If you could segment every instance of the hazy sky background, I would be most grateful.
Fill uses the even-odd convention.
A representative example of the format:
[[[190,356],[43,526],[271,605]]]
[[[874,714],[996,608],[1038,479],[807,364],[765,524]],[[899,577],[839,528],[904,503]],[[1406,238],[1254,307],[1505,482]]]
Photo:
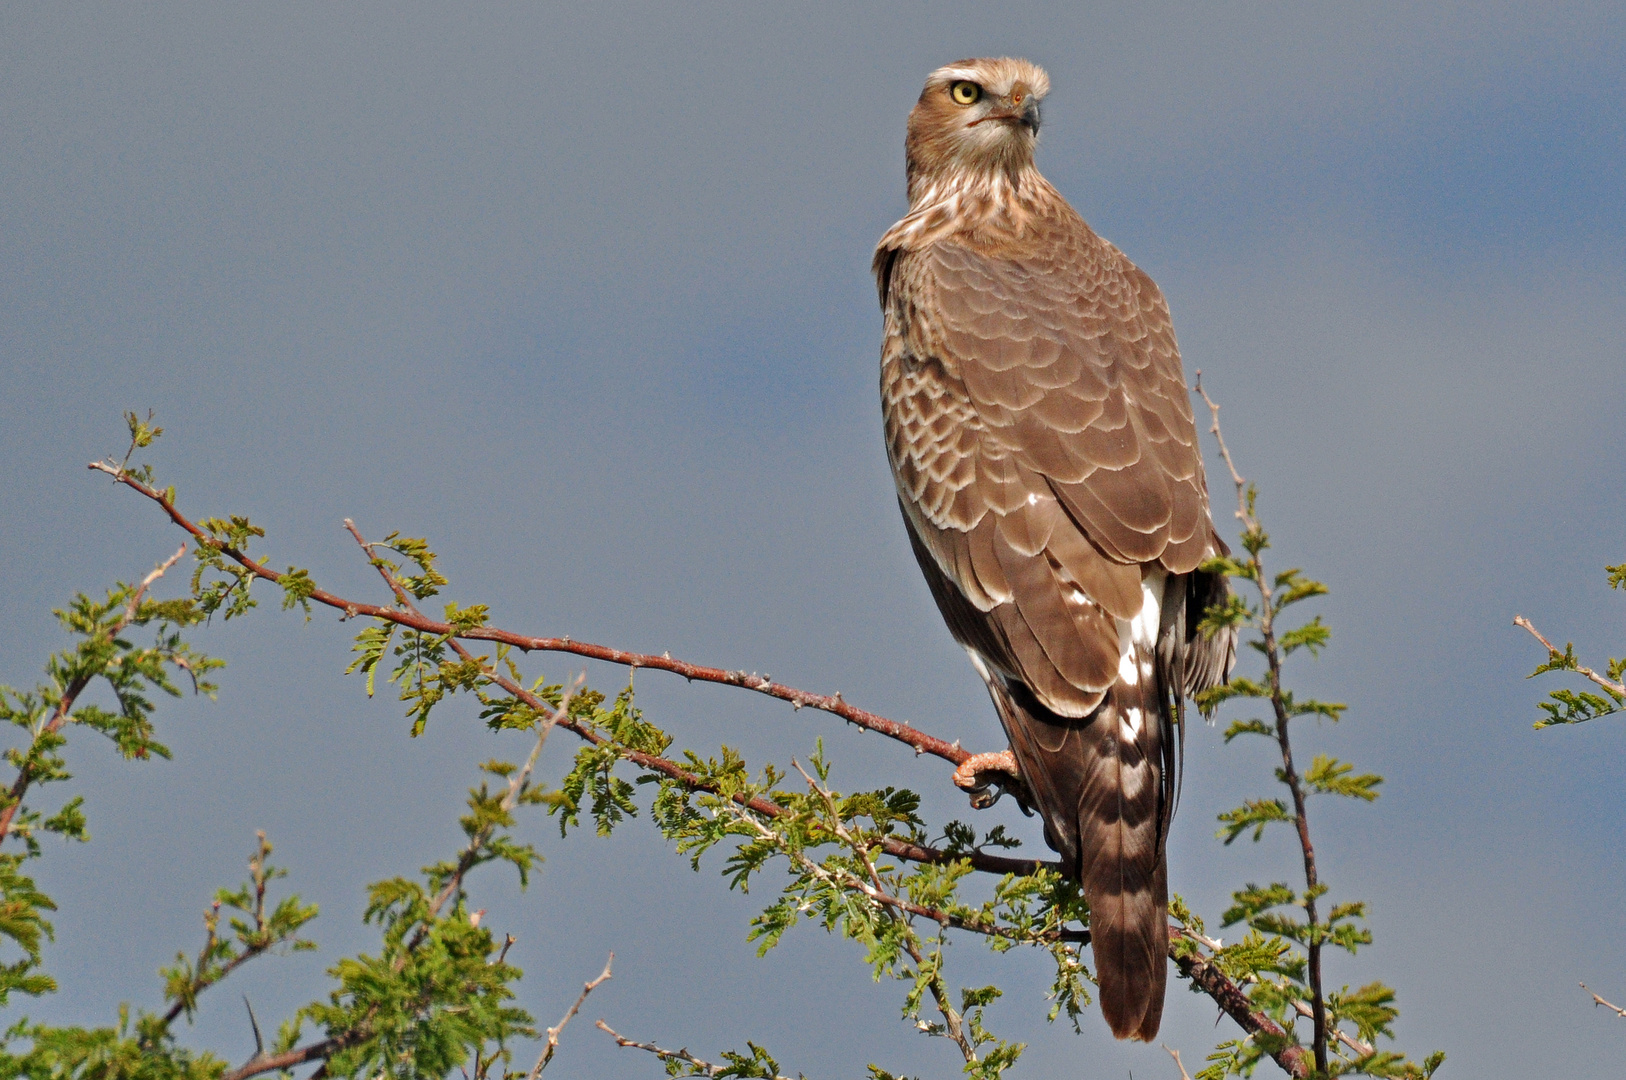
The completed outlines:
[[[903,210],[903,121],[929,69],[962,56],[1024,54],[1051,72],[1040,166],[1082,213],[1165,288],[1189,370],[1202,367],[1276,542],[1271,566],[1302,565],[1329,583],[1333,648],[1297,669],[1297,686],[1351,705],[1345,724],[1300,735],[1301,755],[1330,751],[1389,778],[1375,807],[1314,805],[1322,867],[1337,897],[1370,899],[1374,947],[1329,961],[1332,985],[1387,980],[1400,992],[1402,1048],[1450,1054],[1443,1076],[1618,1076],[1623,1033],[1575,984],[1624,996],[1626,721],[1535,733],[1534,643],[1509,623],[1516,612],[1598,657],[1626,639],[1626,607],[1600,570],[1626,557],[1622,393],[1626,359],[1626,7],[1612,5],[943,4],[460,6],[8,5],[0,15],[0,495],[0,681],[30,686],[61,636],[48,612],[77,591],[140,575],[179,542],[151,507],[82,467],[123,445],[121,410],[154,408],[167,431],[151,458],[194,515],[246,513],[271,532],[263,550],[349,596],[381,595],[339,522],[433,538],[460,602],[490,602],[497,624],[763,671],[990,750],[1000,745],[988,698],[942,626],[907,549],[884,460],[875,387],[880,321],[867,268],[874,240]],[[269,831],[293,888],[321,906],[317,955],[263,960],[206,999],[194,1038],[237,1063],[253,1050],[241,993],[266,1024],[329,989],[324,967],[377,939],[359,920],[365,882],[413,870],[456,849],[455,812],[480,760],[525,752],[453,705],[414,741],[397,703],[343,677],[350,631],[324,612],[307,624],[270,606],[201,640],[228,661],[219,700],[164,704],[157,721],[175,761],[133,766],[81,732],[69,750],[95,843],[49,851],[38,872],[62,906],[48,959],[62,992],[12,1009],[55,1022],[111,1023],[118,1001],[158,1006],[157,967],[201,941],[200,915],[213,888],[239,881],[257,827]],[[523,896],[495,870],[470,883],[496,931],[516,934],[523,1005],[550,1025],[614,948],[617,972],[564,1036],[558,1075],[652,1078],[657,1062],[611,1045],[591,1020],[708,1056],[752,1038],[810,1077],[858,1077],[866,1062],[931,1077],[958,1074],[954,1049],[897,1021],[902,987],[872,983],[856,948],[804,927],[764,961],[744,939],[757,903],[669,853],[641,820],[610,841],[525,824],[549,860]],[[842,785],[909,783],[938,819],[970,816],[941,764],[776,703],[642,673],[640,704],[683,743],[785,764],[824,736]],[[1171,884],[1213,921],[1241,882],[1297,875],[1287,837],[1224,849],[1212,837],[1215,813],[1269,787],[1268,757],[1197,726],[1171,849]],[[950,956],[955,982],[1006,986],[991,1026],[1030,1045],[1016,1076],[1172,1077],[1162,1049],[1115,1044],[1093,1011],[1081,1036],[1043,1022],[1044,965],[965,943]],[[1162,1036],[1192,1063],[1235,1028],[1174,982]],[[976,824],[1010,823],[1042,850],[1038,829],[1005,801]],[[560,734],[543,768],[556,779],[574,749]],[[537,657],[528,671],[566,677],[566,657]],[[591,681],[612,692],[626,675],[603,668]]]

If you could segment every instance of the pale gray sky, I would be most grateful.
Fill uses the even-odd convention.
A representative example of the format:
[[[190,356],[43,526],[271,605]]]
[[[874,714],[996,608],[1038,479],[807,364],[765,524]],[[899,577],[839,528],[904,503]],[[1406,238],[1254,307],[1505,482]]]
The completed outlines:
[[[266,550],[351,595],[378,591],[338,523],[432,537],[463,601],[491,602],[498,623],[762,671],[992,749],[997,726],[980,685],[941,626],[907,550],[883,459],[875,388],[879,325],[867,263],[874,240],[903,210],[902,124],[927,70],[963,55],[1026,54],[1052,74],[1040,165],[1088,219],[1152,274],[1169,294],[1188,369],[1203,368],[1278,545],[1273,558],[1328,580],[1333,648],[1298,674],[1302,688],[1351,704],[1346,724],[1301,738],[1389,777],[1376,807],[1316,806],[1323,872],[1339,895],[1371,899],[1375,947],[1330,965],[1333,984],[1386,980],[1400,991],[1402,1047],[1449,1052],[1445,1076],[1615,1075],[1623,1036],[1575,984],[1626,995],[1626,948],[1620,941],[1625,723],[1534,733],[1533,647],[1508,621],[1520,611],[1555,635],[1621,651],[1626,608],[1603,588],[1601,565],[1626,558],[1621,393],[1626,321],[1626,11],[1618,5],[973,5],[602,5],[10,6],[0,17],[0,450],[5,454],[1,681],[28,685],[59,636],[47,612],[77,591],[141,573],[177,543],[151,510],[84,473],[84,462],[120,447],[120,411],[153,406],[167,429],[154,461],[197,514],[248,513],[272,533]],[[264,611],[203,636],[228,661],[219,702],[166,705],[158,721],[176,761],[133,767],[83,737],[72,749],[96,842],[49,855],[40,876],[62,904],[49,962],[64,990],[23,1011],[55,1022],[110,1023],[119,1000],[157,1005],[156,967],[197,944],[208,893],[238,880],[256,828],[268,829],[296,889],[322,906],[317,955],[266,961],[205,1003],[195,1038],[236,1061],[253,1049],[239,992],[264,1021],[328,990],[323,967],[374,938],[358,921],[365,881],[414,869],[454,848],[456,807],[477,763],[505,748],[465,709],[448,709],[414,742],[396,703],[345,679],[347,628]],[[613,948],[618,971],[587,1008],[624,1031],[707,1053],[753,1039],[808,1076],[857,1076],[868,1061],[930,1077],[955,1074],[955,1054],[898,1023],[899,987],[871,983],[855,949],[805,927],[762,962],[744,939],[753,904],[667,852],[643,823],[608,841],[558,835],[540,819],[527,827],[549,859],[524,897],[494,873],[473,884],[495,927],[517,935],[524,1005],[550,1024]],[[684,743],[786,764],[823,735],[845,783],[910,783],[939,818],[968,815],[942,770],[814,715],[645,673],[640,702]],[[1219,847],[1213,814],[1266,788],[1268,761],[1196,728],[1171,857],[1173,886],[1213,919],[1240,882],[1293,873],[1286,843]],[[994,1028],[1031,1044],[1017,1076],[1171,1076],[1162,1050],[1114,1044],[1093,1014],[1082,1036],[1043,1023],[1041,964],[956,949],[960,983],[1003,982]],[[578,1020],[552,1068],[566,1075],[649,1077],[659,1071]],[[1230,1026],[1176,986],[1163,1036],[1196,1062]],[[1007,802],[977,823],[1006,822],[1043,845]],[[570,747],[556,739],[544,767],[557,777]]]

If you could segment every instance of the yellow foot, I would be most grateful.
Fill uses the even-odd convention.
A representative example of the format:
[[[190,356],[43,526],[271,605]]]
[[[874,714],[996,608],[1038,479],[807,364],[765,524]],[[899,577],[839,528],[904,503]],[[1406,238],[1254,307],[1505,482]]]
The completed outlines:
[[[1010,750],[973,754],[957,767],[953,776],[953,783],[968,793],[972,807],[976,809],[985,809],[992,806],[999,798],[1001,785],[1020,785],[1021,777],[1014,757]]]

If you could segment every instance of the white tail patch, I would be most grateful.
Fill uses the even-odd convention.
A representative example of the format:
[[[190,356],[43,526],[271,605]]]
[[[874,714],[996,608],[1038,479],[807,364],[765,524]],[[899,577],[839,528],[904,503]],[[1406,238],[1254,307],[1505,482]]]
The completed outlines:
[[[1134,661],[1133,644],[1127,641],[1124,635],[1120,634],[1120,643],[1121,653],[1118,671],[1120,681],[1131,686],[1137,685],[1139,681],[1139,672]]]
[[[1143,603],[1140,612],[1131,620],[1115,619],[1119,637],[1120,659],[1118,671],[1120,681],[1129,686],[1137,686],[1143,676],[1149,678],[1152,673],[1151,659],[1154,654],[1161,618],[1162,599],[1167,576],[1165,572],[1159,570],[1148,572],[1142,579],[1142,591]]]

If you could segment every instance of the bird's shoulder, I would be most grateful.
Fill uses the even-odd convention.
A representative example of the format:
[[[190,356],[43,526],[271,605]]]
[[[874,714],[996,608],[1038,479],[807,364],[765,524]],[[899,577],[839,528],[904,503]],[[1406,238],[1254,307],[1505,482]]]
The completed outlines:
[[[889,257],[883,375],[890,448],[904,497],[915,500],[931,524],[964,529],[980,520],[983,512],[1008,513],[1006,492],[1055,493],[1097,546],[1117,562],[1140,563],[1158,560],[1180,573],[1201,559],[1209,537],[1206,492],[1192,411],[1167,306],[1153,280],[1067,208],[1013,235],[960,230],[900,249]],[[990,469],[1000,472],[987,485],[974,480]]]

